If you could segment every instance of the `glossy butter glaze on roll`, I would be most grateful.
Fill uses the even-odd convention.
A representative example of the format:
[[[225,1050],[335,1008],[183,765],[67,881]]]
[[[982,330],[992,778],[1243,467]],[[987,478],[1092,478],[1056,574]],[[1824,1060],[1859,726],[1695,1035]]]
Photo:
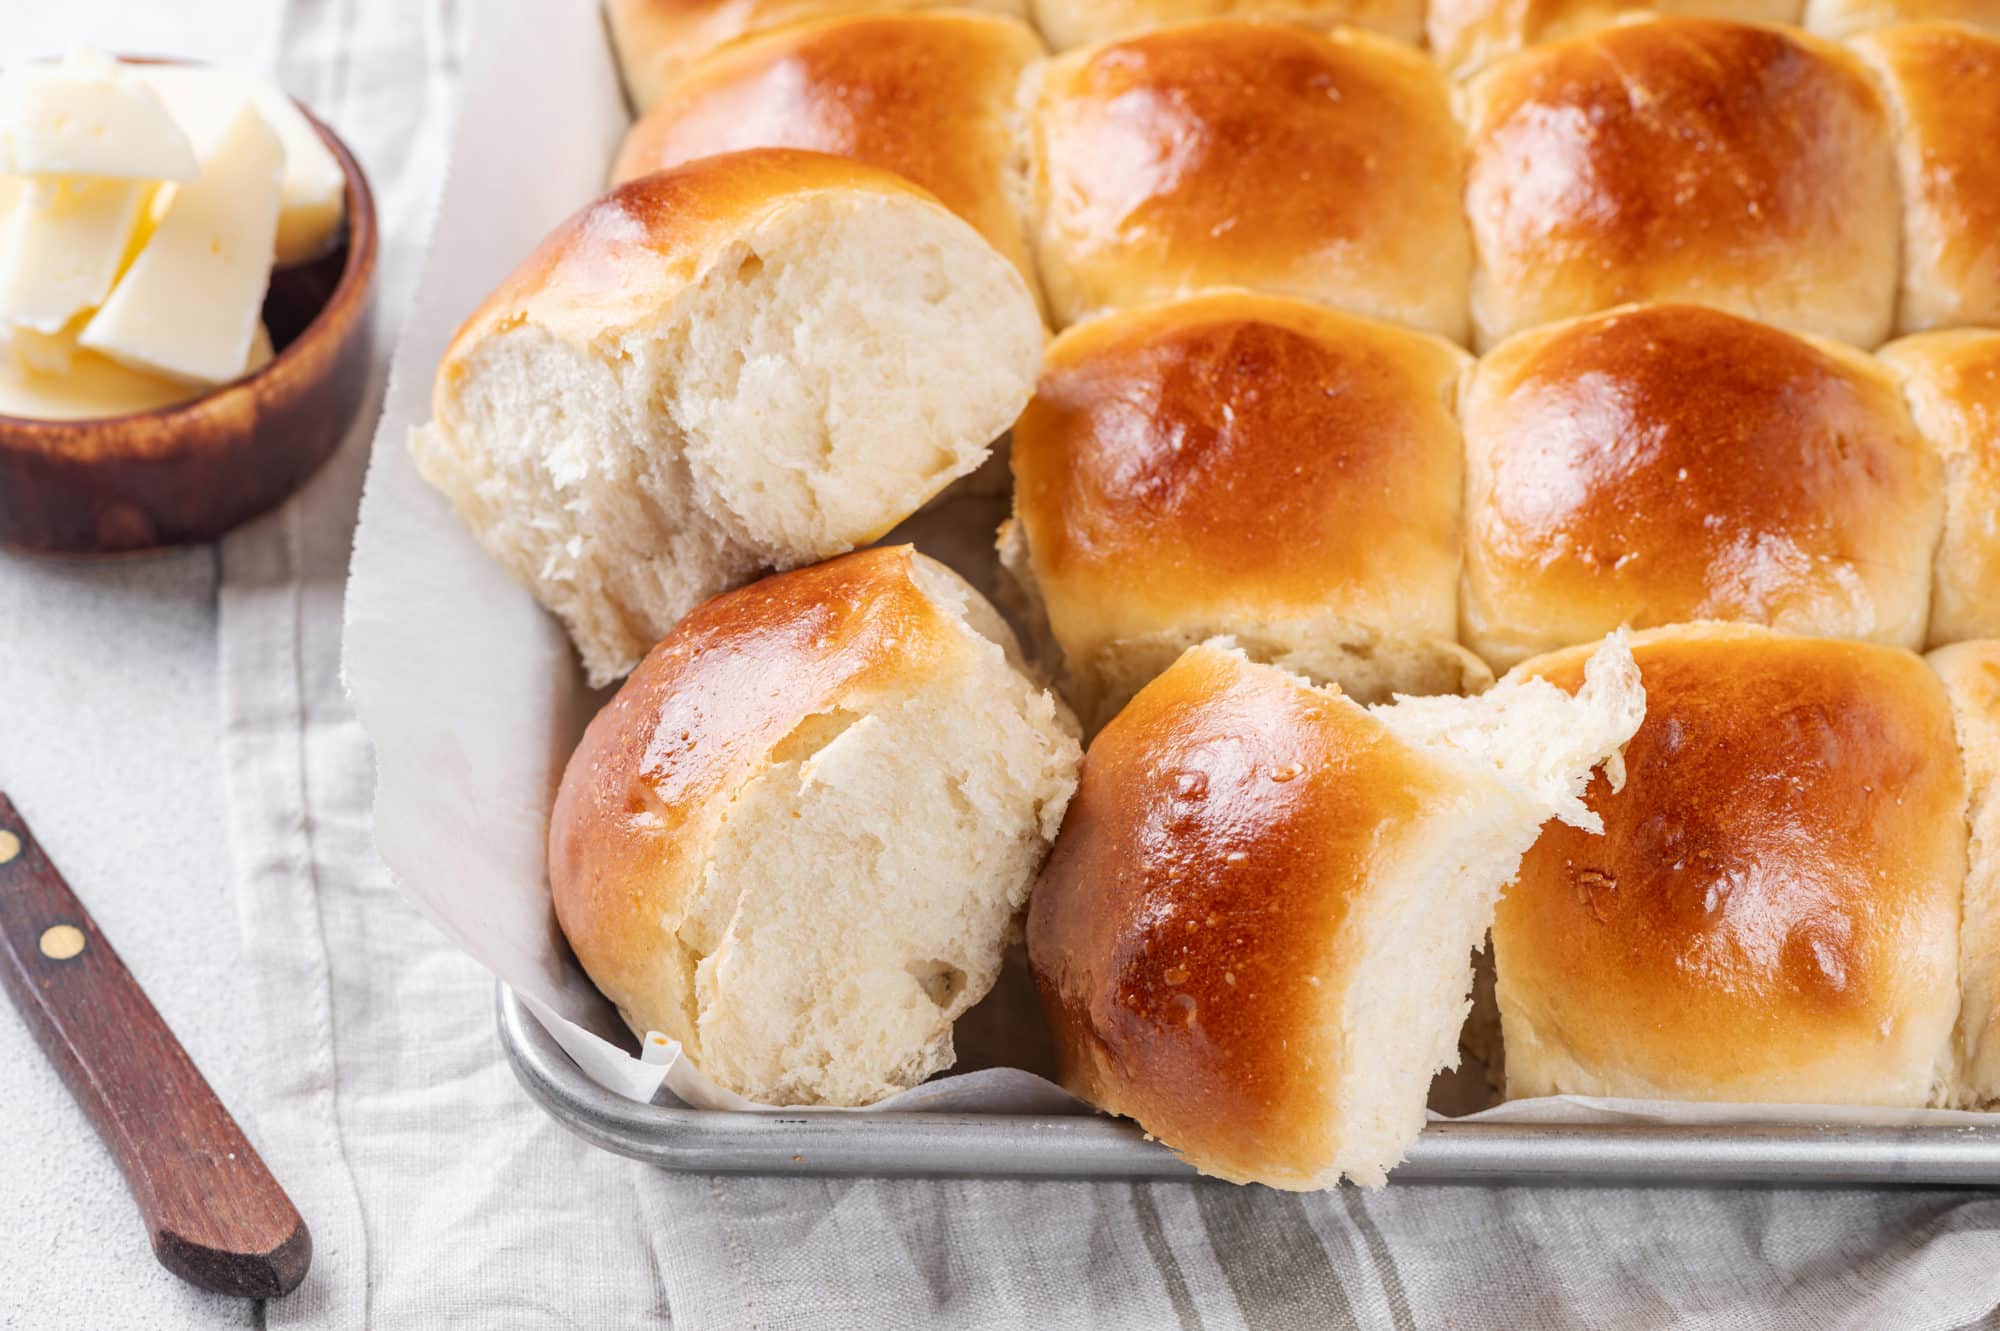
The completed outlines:
[[[1973,638],[2000,638],[2000,330],[1957,330],[1924,334],[1900,340],[1882,349],[1881,357],[1900,378],[1916,424],[1943,461],[1945,504],[1943,534],[1937,548],[1928,642],[1936,646]]]
[[[1470,961],[1500,892],[1545,818],[1582,816],[1576,797],[1592,769],[1631,734],[1645,705],[1629,655],[1613,644],[1575,699],[1543,685],[1496,688],[1476,698],[1422,698],[1369,709],[1213,642],[1195,647],[1144,688],[1091,744],[1062,831],[1032,895],[1026,941],[1066,1087],[1109,1112],[1128,1115],[1207,1174],[1295,1189],[1333,1186],[1342,1176],[1377,1185],[1421,1129],[1432,1074],[1455,1061],[1472,979]]]
[[[1476,253],[1470,308],[1481,348],[1522,329],[1636,300],[1690,300],[1866,347],[1888,337],[1895,296],[1899,222],[1890,115],[1881,95],[1850,52],[1796,30],[1706,19],[1660,18],[1625,23],[1523,52],[1483,71],[1464,89],[1469,151],[1466,203]]]
[[[1427,40],[1435,59],[1456,77],[1465,77],[1495,60],[1530,46],[1574,36],[1644,12],[1770,23],[1797,23],[1801,12],[1801,0],[1430,0],[1425,16]]]
[[[2000,34],[1949,23],[1919,23],[1878,29],[1854,40],[1853,48],[1879,77],[1897,117],[1896,151],[1902,192],[1904,227],[1897,325],[1900,331],[2000,323],[2000,149]]]
[[[1443,339],[1288,299],[1232,291],[1123,312],[1069,330],[1050,347],[1038,391],[1013,430],[1016,528],[1027,558],[1009,560],[1036,594],[1064,656],[1067,695],[1093,729],[1186,648],[1216,633],[1232,634],[1251,655],[1340,685],[1363,701],[1385,701],[1392,692],[1456,692],[1485,686],[1491,674],[1455,642],[1462,448],[1454,402],[1471,357]]]
[[[1481,359],[1462,413],[1467,443],[1466,549],[1462,625],[1464,642],[1497,668],[1628,625],[1641,628],[1695,619],[1746,620],[1797,632],[1921,647],[1928,615],[1932,560],[1943,518],[1941,471],[1886,368],[1862,353],[1698,306],[1655,305],[1618,310],[1519,335]]]
[[[1959,22],[2000,32],[2000,0],[1806,0],[1803,21],[1807,28],[1825,36],[1837,38],[1889,24],[1935,20]]]
[[[1960,900],[1967,867],[1966,788],[1946,690],[1920,657],[1871,644],[1788,637],[1745,625],[1686,625],[1638,635],[1632,647],[1647,694],[1647,716],[1624,753],[1625,785],[1614,792],[1600,779],[1586,800],[1605,825],[1601,838],[1547,827],[1499,905],[1493,941],[1510,1098],[1560,1093],[1730,1101],[1922,1106],[1950,1099],[1951,1037],[1957,1010]],[[1528,662],[1519,673],[1574,687],[1585,648]]]
[[[1032,0],[1033,20],[1054,49],[1061,51],[1093,43],[1112,40],[1179,23],[1222,18],[1246,18],[1278,20],[1321,29],[1343,25],[1361,26],[1415,46],[1423,37],[1423,6],[1420,0]]]
[[[1103,312],[1229,284],[1303,298],[1463,340],[1469,251],[1459,196],[1463,149],[1443,76],[1423,55],[1386,39],[1348,28],[1328,35],[1276,23],[1221,21],[1173,28],[1065,55],[1047,65],[1033,109],[1035,245],[1051,313],[1060,326]]]
[[[580,963],[636,1033],[665,1033],[722,1089],[770,1104],[869,1104],[953,1063],[952,1023],[993,985],[1006,943],[1073,788],[1080,755],[1067,711],[1022,671],[1013,639],[991,606],[952,571],[904,546],[879,547],[762,580],[705,602],[673,629],[593,720],[567,765],[549,822],[549,879],[555,914]]]
[[[606,0],[604,12],[629,98],[637,111],[645,112],[694,61],[738,38],[805,21],[883,11],[903,11],[947,7],[943,0]],[[951,0],[948,7],[997,13],[1016,18],[1026,18],[1026,0]]]
[[[801,24],[741,41],[698,62],[633,125],[613,168],[613,183],[717,153],[764,147],[798,148],[833,154],[891,170],[927,189],[972,225],[1033,280],[1019,206],[1017,92],[1022,72],[1045,53],[1035,33],[1017,21],[992,15],[935,11],[843,17]]]

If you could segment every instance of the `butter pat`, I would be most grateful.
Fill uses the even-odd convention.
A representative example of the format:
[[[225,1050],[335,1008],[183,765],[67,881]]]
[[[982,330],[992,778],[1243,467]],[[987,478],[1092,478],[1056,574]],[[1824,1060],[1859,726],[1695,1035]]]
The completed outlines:
[[[191,181],[199,173],[196,153],[159,93],[125,67],[101,55],[79,52],[59,65],[20,65],[0,78],[0,171],[21,175],[94,177],[144,181]]]
[[[30,183],[0,225],[0,322],[47,334],[57,332],[76,315],[103,302],[127,258],[153,187],[140,181],[80,180],[37,180]]]
[[[190,401],[207,391],[201,387],[127,368],[110,359],[72,346],[61,373],[40,373],[17,363],[0,362],[0,415],[46,420],[96,419],[161,409]],[[268,333],[259,325],[244,373],[255,372],[273,357]]]
[[[269,79],[232,71],[195,66],[133,66],[134,71],[157,91],[171,112],[199,149],[214,141],[246,100],[277,134],[286,151],[280,211],[275,257],[281,266],[310,261],[331,250],[339,234],[345,211],[345,178],[339,164],[297,104]]]
[[[133,368],[199,384],[217,384],[238,377],[247,361],[268,282],[278,217],[284,150],[278,137],[248,105],[241,107],[203,158],[199,179],[180,185],[143,249],[79,337],[80,344]]]
[[[191,400],[205,391],[200,387],[136,371],[92,353],[79,350],[62,374],[44,374],[23,370],[17,365],[0,366],[0,415],[46,420],[94,419],[149,411]]]
[[[53,334],[42,333],[19,325],[5,329],[7,350],[21,369],[45,374],[60,374],[68,371],[77,352],[77,335],[80,328],[68,328]]]

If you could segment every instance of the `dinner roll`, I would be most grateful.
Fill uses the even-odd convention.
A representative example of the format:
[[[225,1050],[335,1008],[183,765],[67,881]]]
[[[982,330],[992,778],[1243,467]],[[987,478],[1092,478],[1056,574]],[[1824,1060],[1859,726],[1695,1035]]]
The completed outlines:
[[[1856,39],[1852,47],[1872,68],[1886,90],[1898,123],[1896,150],[1902,193],[1904,234],[1896,326],[1906,332],[1958,324],[2000,324],[2000,126],[2000,35],[1950,23],[1924,23],[1883,28]]]
[[[1190,646],[1216,634],[1231,633],[1252,656],[1340,686],[1361,701],[1385,701],[1392,692],[1460,692],[1490,685],[1491,672],[1456,643],[1462,445],[1453,404],[1471,357],[1442,339],[1281,297],[1226,291],[1109,316],[1071,329],[1051,345],[1037,392],[1013,430],[1017,541],[1003,543],[1015,576],[1032,587],[1065,662],[1065,692],[1091,731]]]
[[[549,867],[555,914],[579,961],[635,1032],[662,1031],[724,1089],[770,1104],[866,1105],[953,1064],[952,1023],[993,985],[1008,936],[1074,787],[1080,755],[1068,712],[1021,671],[1012,638],[989,604],[946,567],[903,546],[875,548],[752,584],[702,604],[656,647],[590,725],[566,769],[550,821]]]
[[[1950,20],[2000,31],[2000,0],[1806,0],[1803,21],[1808,28],[1825,36],[1837,38],[1883,25],[1922,20]]]
[[[1186,22],[1225,18],[1259,18],[1324,28],[1341,25],[1361,26],[1413,45],[1423,40],[1423,0],[1033,0],[1033,19],[1051,46],[1060,51]]]
[[[1867,347],[1888,336],[1895,299],[1899,223],[1890,117],[1881,96],[1851,53],[1795,30],[1705,19],[1667,17],[1629,22],[1524,52],[1484,70],[1464,90],[1469,152],[1466,198],[1475,253],[1470,311],[1481,348],[1527,327],[1639,300],[1690,300]]]
[[[741,41],[698,62],[631,129],[613,168],[614,183],[717,153],[759,147],[787,147],[831,153],[891,170],[927,188],[1033,279],[1023,227],[1016,94],[1023,70],[1045,53],[1036,34],[1016,20],[966,12],[934,11],[846,16],[803,24]]]
[[[1454,1063],[1472,981],[1471,954],[1491,921],[1495,899],[1547,818],[1588,820],[1577,798],[1591,770],[1634,733],[1645,699],[1623,644],[1609,644],[1575,699],[1542,685],[1500,686],[1476,698],[1422,698],[1370,709],[1273,667],[1253,664],[1221,640],[1196,647],[1143,689],[1089,747],[1076,797],[1032,898],[1027,941],[1066,1087],[1107,1111],[1130,1116],[1206,1174],[1294,1189],[1381,1182],[1420,1131],[1433,1073]]]
[[[1430,0],[1425,17],[1427,36],[1434,58],[1457,77],[1464,77],[1500,57],[1538,43],[1561,39],[1608,25],[1625,16],[1642,12],[1720,18],[1770,23],[1797,23],[1801,12],[1801,0]]]
[[[1958,1082],[1952,1101],[1961,1108],[1988,1109],[2000,1103],[2000,641],[1987,640],[1954,645],[1931,654],[1930,662],[1944,682],[1953,712],[1968,787],[1969,854],[1963,901],[1959,957],[1962,1004],[1958,1024]]]
[[[1027,0],[604,0],[608,26],[628,95],[636,110],[646,111],[693,61],[737,38],[808,20],[882,11],[908,11],[946,6],[999,13],[1025,19]]]
[[[1928,640],[1934,646],[1972,638],[2000,637],[2000,331],[1960,330],[1919,335],[1890,344],[1880,355],[1899,376],[1918,427],[1943,460],[1945,505],[1942,538],[1937,547]]]
[[[1751,625],[1690,624],[1637,635],[1632,647],[1647,694],[1646,719],[1624,752],[1624,788],[1594,784],[1587,802],[1604,820],[1601,838],[1556,825],[1544,830],[1498,908],[1493,941],[1510,1098],[1560,1093],[1730,1101],[1925,1106],[1946,1094],[1957,993],[1960,897],[1966,869],[1966,788],[1945,690],[1918,656],[1879,645],[1785,636]],[[1500,685],[1536,678],[1576,688],[1589,649],[1579,647],[1527,663]]]
[[[1046,65],[1032,115],[1034,239],[1049,306],[1057,325],[1210,287],[1234,284],[1313,300],[1463,340],[1469,251],[1459,196],[1463,150],[1443,75],[1423,55],[1387,39],[1352,29],[1324,34],[1278,23],[1221,21],[1186,25],[1071,53]]]
[[[955,478],[974,469],[1030,396],[1044,331],[1022,274],[930,196],[887,172],[819,154],[768,149],[716,157],[624,184],[568,219],[471,317],[450,344],[436,377],[433,423],[412,435],[421,472],[450,498],[483,544],[568,626],[595,684],[619,677],[694,603],[763,569],[804,563],[875,540]]]
[[[1921,647],[1928,613],[1932,559],[1943,519],[1939,460],[1919,434],[1888,371],[1863,353],[1695,305],[1628,307],[1518,335],[1481,360],[1463,406],[1467,449],[1466,542],[1462,628],[1465,642],[1498,669],[1543,651],[1592,639],[1622,624],[1645,627],[1693,619],[1746,620],[1797,632]]]

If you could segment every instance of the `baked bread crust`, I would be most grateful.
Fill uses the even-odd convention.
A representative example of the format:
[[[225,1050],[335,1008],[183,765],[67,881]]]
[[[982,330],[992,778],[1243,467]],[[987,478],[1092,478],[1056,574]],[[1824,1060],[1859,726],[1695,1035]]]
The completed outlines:
[[[1634,635],[1633,651],[1648,693],[1646,718],[1624,752],[1625,785],[1614,793],[1600,779],[1587,798],[1605,825],[1601,838],[1555,824],[1545,829],[1501,903],[1492,931],[1510,1098],[1562,1093],[1726,1101],[1925,1106],[1945,1095],[1958,993],[1959,910],[1967,863],[1966,786],[1947,696],[1936,675],[1912,653],[1863,643],[1791,637],[1746,625],[1687,624]],[[1579,647],[1526,662],[1514,675],[1575,687],[1586,652]]]
[[[1522,329],[1635,301],[1693,301],[1867,348],[1889,336],[1895,296],[1899,226],[1891,117],[1880,93],[1852,53],[1795,29],[1705,19],[1662,17],[1628,22],[1521,52],[1482,71],[1462,90],[1469,154],[1465,199],[1475,251],[1470,305],[1478,348],[1485,348]]]
[[[1695,305],[1653,305],[1618,310],[1520,334],[1484,357],[1471,380],[1463,416],[1468,449],[1463,641],[1497,668],[1628,625],[1637,629],[1699,619],[1744,620],[1798,632],[1921,647],[1929,610],[1932,558],[1943,518],[1941,469],[1884,366],[1854,350]]]
[[[1461,202],[1462,144],[1443,74],[1407,46],[1353,28],[1321,33],[1283,24],[1224,20],[1185,25],[1069,53],[1048,64],[1032,108],[1034,242],[1053,319],[1060,327],[1108,310],[1149,303],[1215,286],[1238,286],[1309,299],[1464,341],[1469,246]]]

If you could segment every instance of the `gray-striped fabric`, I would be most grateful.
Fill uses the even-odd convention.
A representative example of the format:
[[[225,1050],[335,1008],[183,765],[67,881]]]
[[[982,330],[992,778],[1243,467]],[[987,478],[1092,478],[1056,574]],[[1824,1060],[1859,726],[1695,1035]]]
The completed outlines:
[[[1411,1186],[1303,1197],[1221,1185],[726,1179],[669,1176],[598,1153],[553,1125],[517,1091],[495,1045],[490,980],[400,898],[369,850],[370,754],[336,679],[341,583],[363,461],[366,419],[348,450],[296,503],[226,543],[220,595],[221,722],[236,918],[244,969],[258,1045],[230,1090],[315,1229],[319,1253],[306,1288],[261,1312],[268,1324],[314,1328],[868,1327],[1415,1328],[1550,1327],[1941,1328],[1988,1324],[2000,1299],[2000,1202],[1972,1192],[1545,1190]],[[459,54],[474,3],[493,21],[537,22],[531,0],[176,0],[199,28],[236,9],[271,23],[284,81],[327,113],[371,167],[389,236],[378,315],[384,357],[413,281],[444,158]],[[19,1327],[234,1324],[241,1309],[178,1295],[15,1306],[0,1292],[0,1320]],[[23,1288],[25,1249],[52,1295],[70,1257],[60,1235],[0,1245],[0,1291]],[[107,26],[99,3],[37,17],[39,46]],[[52,1099],[44,1137],[82,1136],[82,1123]],[[169,962],[139,937],[119,940],[160,974]]]

